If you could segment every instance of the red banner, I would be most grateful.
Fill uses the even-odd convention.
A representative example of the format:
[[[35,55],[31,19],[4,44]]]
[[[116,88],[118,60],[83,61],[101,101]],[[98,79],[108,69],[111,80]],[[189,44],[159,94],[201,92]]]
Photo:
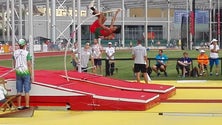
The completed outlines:
[[[189,14],[190,18],[190,32],[193,36],[195,33],[195,21],[194,12],[192,11],[190,11],[190,16]]]

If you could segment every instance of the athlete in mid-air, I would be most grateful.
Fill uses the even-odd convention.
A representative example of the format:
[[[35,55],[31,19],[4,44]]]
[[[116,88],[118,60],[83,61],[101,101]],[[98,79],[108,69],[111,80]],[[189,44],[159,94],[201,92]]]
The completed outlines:
[[[95,39],[101,38],[104,39],[113,39],[115,38],[115,34],[117,34],[121,32],[121,27],[119,26],[114,26],[114,22],[115,24],[117,14],[120,12],[120,9],[117,9],[117,10],[112,18],[111,23],[112,24],[108,27],[104,25],[104,24],[107,19],[104,13],[103,12],[99,12],[93,7],[89,8],[92,10],[94,15],[97,15],[98,19],[95,21],[93,23],[90,27],[90,32],[94,33],[95,35]]]

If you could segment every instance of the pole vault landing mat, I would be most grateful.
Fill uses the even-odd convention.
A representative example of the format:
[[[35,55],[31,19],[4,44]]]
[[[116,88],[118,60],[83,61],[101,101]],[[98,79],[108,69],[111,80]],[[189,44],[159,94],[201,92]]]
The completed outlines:
[[[67,80],[67,77],[64,77],[64,71],[55,71],[39,70],[35,70],[35,81],[32,85],[32,89],[30,93],[31,94],[30,103],[36,106],[40,105],[43,106],[44,104],[48,106],[53,105],[64,105],[69,104],[71,110],[145,110],[150,108],[158,104],[162,100],[160,99],[165,99],[175,94],[175,87],[171,86],[163,85],[157,85],[136,83],[126,82],[128,81],[114,79],[86,73],[70,72],[69,73],[70,80]],[[4,77],[7,79],[15,79],[15,73],[11,72]],[[15,82],[14,84],[14,88],[15,88]]]
[[[175,87],[170,85],[154,84],[143,84],[135,82],[131,82],[123,80],[116,79],[108,77],[104,77],[99,75],[86,73],[82,72],[83,73],[73,72],[69,72],[68,75],[68,79],[71,80],[81,81],[93,84],[110,87],[123,90],[134,91],[140,91],[145,92],[156,93],[160,95],[160,99],[163,100],[165,100],[174,95],[175,95],[176,91],[176,89]],[[62,77],[66,78],[65,74],[64,76],[63,74]]]
[[[70,105],[72,110],[77,110],[80,108],[77,106],[84,107],[80,109],[93,110],[145,110],[150,108],[156,105],[160,102],[159,94],[146,92],[138,91],[128,91],[101,85],[93,84],[87,82],[74,80],[67,81],[67,79],[60,76],[64,74],[59,71],[54,72],[50,71],[44,71],[45,74],[36,72],[36,78],[35,80],[37,85],[48,86],[52,88],[63,90],[69,92],[82,94],[88,97],[88,101],[82,102],[83,99],[78,99],[78,98],[70,100],[65,97],[61,97],[61,101],[67,100]],[[51,101],[49,100],[56,102],[51,98],[47,98],[49,99],[43,99],[49,101]],[[45,75],[46,74],[51,77],[50,78],[44,77]],[[60,98],[57,95],[57,99]],[[79,103],[78,105],[76,104]]]

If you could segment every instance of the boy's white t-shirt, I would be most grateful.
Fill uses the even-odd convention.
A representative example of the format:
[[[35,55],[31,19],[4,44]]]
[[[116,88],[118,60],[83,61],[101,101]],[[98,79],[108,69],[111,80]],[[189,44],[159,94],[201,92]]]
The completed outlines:
[[[16,62],[15,66],[16,70],[16,74],[21,76],[30,74],[27,63],[28,60],[31,60],[31,57],[29,52],[25,50],[21,49],[19,49],[15,51],[13,55]]]
[[[7,93],[6,89],[4,87],[0,86],[0,100],[6,99],[5,98],[5,96]]]

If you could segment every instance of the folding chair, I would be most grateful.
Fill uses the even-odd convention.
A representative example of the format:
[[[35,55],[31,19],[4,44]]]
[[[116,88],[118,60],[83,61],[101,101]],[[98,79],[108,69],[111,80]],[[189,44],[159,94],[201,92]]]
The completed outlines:
[[[203,71],[202,76],[208,76],[208,66],[206,65],[204,65],[204,70],[203,68],[204,72]],[[199,71],[199,73],[201,73],[200,70],[200,65],[198,65]]]
[[[9,111],[13,111],[17,110],[17,107],[14,103],[14,102],[17,98],[19,95],[9,95],[11,96],[6,96],[6,101],[4,101],[0,107],[3,112],[5,112],[8,108]],[[5,83],[6,85],[6,82],[4,78],[0,78],[0,85],[2,85],[7,91],[11,91],[10,90],[6,88]]]
[[[186,71],[185,76],[187,77],[191,76],[191,72],[193,69],[193,62],[192,60],[191,65],[186,67]],[[183,76],[183,71],[182,66],[179,65],[178,61],[177,59],[176,70],[179,76],[180,72],[181,69],[181,74],[182,72],[181,76],[182,74]]]

